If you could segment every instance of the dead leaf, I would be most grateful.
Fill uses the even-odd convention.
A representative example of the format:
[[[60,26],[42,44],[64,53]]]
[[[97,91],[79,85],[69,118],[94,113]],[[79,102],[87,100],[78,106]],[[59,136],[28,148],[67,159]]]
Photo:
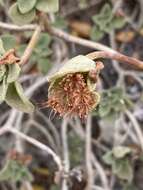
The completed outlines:
[[[13,49],[11,49],[7,51],[0,59],[0,65],[3,64],[12,64],[17,63],[21,60],[19,58],[15,56],[15,50]]]
[[[118,32],[116,36],[116,39],[117,41],[126,43],[130,42],[134,39],[135,35],[135,32],[131,31],[120,31],[122,32]]]
[[[72,33],[74,30],[74,34],[75,33],[79,36],[81,37],[88,38],[90,34],[91,30],[91,25],[89,23],[81,21],[73,20],[74,21],[70,21],[69,24],[69,25],[72,30]]]

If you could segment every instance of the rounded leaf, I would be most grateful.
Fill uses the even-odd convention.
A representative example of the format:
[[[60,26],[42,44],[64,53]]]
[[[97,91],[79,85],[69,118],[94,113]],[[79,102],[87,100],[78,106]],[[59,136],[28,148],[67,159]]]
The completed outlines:
[[[36,7],[39,11],[42,11],[48,13],[52,12],[53,13],[58,11],[59,7],[59,0],[38,0]]]
[[[12,5],[9,10],[9,14],[13,22],[14,22],[19,25],[23,25],[29,23],[34,19],[36,14],[35,13],[35,9],[33,9],[27,13],[23,14],[19,11],[17,3],[16,3]]]
[[[118,146],[114,148],[113,149],[113,153],[114,157],[118,159],[122,158],[128,154],[131,153],[131,149],[128,147]]]
[[[33,9],[36,4],[37,0],[19,0],[17,1],[18,5],[19,11],[23,14],[27,13]]]
[[[19,82],[14,82],[9,84],[6,96],[6,100],[5,100],[9,106],[13,107],[19,110],[20,111],[27,113],[29,113],[33,112],[35,108],[34,107],[34,106],[28,99],[24,94],[22,87]]]
[[[60,70],[50,77],[48,79],[49,82],[53,82],[58,79],[66,75],[66,74],[75,73],[79,73],[77,72],[83,73],[87,73],[91,70],[95,69],[96,65],[96,63],[94,61],[83,55],[78,55],[80,56],[77,56],[71,59],[66,63],[62,66]]]
[[[16,39],[13,35],[9,34],[5,34],[1,36],[1,38],[3,42],[3,46],[6,52],[7,51],[10,49],[13,49],[16,45]]]

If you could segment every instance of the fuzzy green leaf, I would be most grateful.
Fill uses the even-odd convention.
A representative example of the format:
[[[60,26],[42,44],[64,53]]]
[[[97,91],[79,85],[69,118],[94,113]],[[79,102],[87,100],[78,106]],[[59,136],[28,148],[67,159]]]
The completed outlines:
[[[15,47],[16,45],[16,39],[13,35],[9,34],[5,34],[1,36],[1,40],[2,38],[4,48],[6,51]]]
[[[97,41],[101,40],[104,36],[104,32],[100,30],[98,26],[93,26],[95,27],[92,27],[91,31],[90,36],[93,41]]]
[[[111,165],[113,164],[114,160],[113,154],[112,151],[107,152],[103,157],[103,160],[106,164]]]
[[[109,4],[105,4],[101,10],[99,14],[97,14],[92,17],[93,22],[98,25],[101,30],[105,28],[108,22],[109,23],[111,21],[114,15],[113,15],[111,7]]]
[[[27,13],[33,9],[36,4],[37,0],[19,0],[17,1],[18,5],[19,11],[23,14]]]
[[[133,177],[133,171],[130,161],[127,159],[123,159],[125,160],[116,160],[112,166],[113,173],[117,175],[120,179],[126,180],[130,182],[132,181]]]
[[[14,22],[19,25],[23,25],[29,23],[34,20],[36,13],[35,15],[35,10],[33,9],[27,13],[24,14],[20,13],[19,9],[18,11],[18,7],[17,3],[15,3],[10,7],[9,12],[9,14],[13,22]]]
[[[52,12],[53,13],[57,12],[59,9],[59,0],[38,0],[36,7],[39,11],[42,11],[48,13]]]
[[[44,74],[46,74],[49,70],[51,67],[50,60],[49,60],[46,58],[40,58],[38,61],[38,69]]]
[[[11,64],[13,65],[8,65],[8,72],[7,81],[8,83],[12,83],[12,82],[16,81],[19,76],[21,69],[19,65],[17,64]]]
[[[21,83],[15,82],[14,83],[10,83],[7,91],[6,97],[6,101],[8,105],[17,109],[21,111],[26,113],[30,113],[34,111],[34,106],[27,98],[24,94],[22,87],[20,84]]]

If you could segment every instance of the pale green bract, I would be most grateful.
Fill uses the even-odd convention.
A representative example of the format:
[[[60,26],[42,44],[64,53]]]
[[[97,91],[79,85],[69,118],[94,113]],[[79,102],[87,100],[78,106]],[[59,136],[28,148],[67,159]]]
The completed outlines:
[[[94,61],[83,55],[79,55],[71,59],[62,66],[60,70],[48,78],[48,81],[51,82],[55,81],[60,78],[68,74],[73,73],[88,73],[90,71],[95,69],[96,67],[96,63]]]

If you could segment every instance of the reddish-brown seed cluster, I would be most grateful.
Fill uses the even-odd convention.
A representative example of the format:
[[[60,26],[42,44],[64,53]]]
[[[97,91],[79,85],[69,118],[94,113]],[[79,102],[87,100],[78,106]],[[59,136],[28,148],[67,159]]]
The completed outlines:
[[[82,118],[86,117],[89,111],[91,111],[96,102],[94,101],[96,101],[93,93],[89,91],[88,87],[83,74],[79,73],[74,73],[76,74],[69,74],[62,78],[56,86],[50,91],[50,95],[48,101],[47,101],[45,106],[50,107],[57,113],[58,113],[62,116],[67,115],[79,115],[80,118]]]
[[[17,63],[21,60],[19,58],[15,56],[15,50],[13,49],[11,49],[7,51],[3,56],[3,57],[0,58],[0,65],[11,64]]]

